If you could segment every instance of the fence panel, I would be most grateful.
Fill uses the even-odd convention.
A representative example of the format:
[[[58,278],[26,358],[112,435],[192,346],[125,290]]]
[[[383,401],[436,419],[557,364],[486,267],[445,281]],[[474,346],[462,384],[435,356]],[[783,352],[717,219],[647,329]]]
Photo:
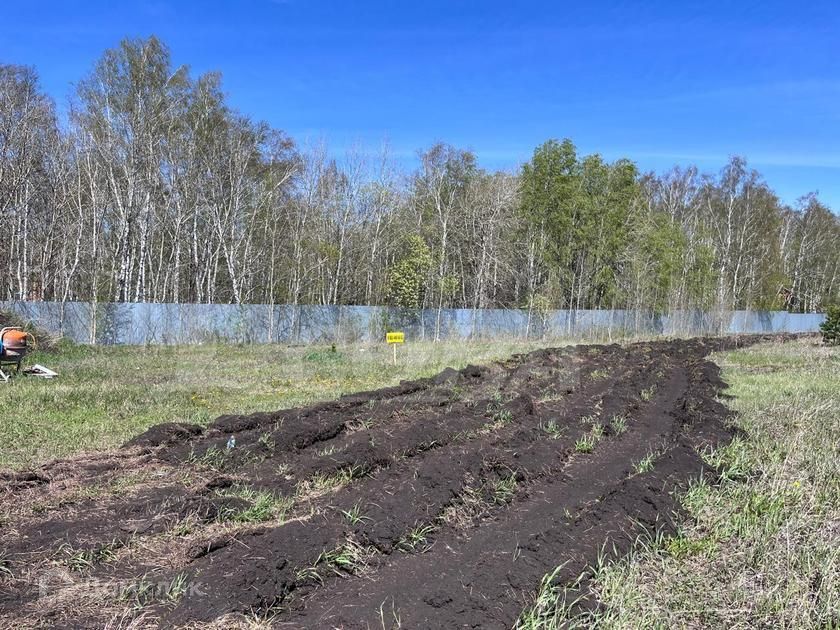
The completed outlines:
[[[260,343],[316,343],[381,341],[386,330],[405,330],[408,339],[433,340],[520,338],[539,339],[543,338],[610,339],[641,335],[694,335],[747,333],[816,332],[824,318],[823,314],[802,314],[779,311],[742,311],[720,312],[679,311],[666,314],[624,310],[558,310],[542,312],[512,309],[441,309],[410,310],[388,307],[295,305],[260,305],[127,303],[37,302],[0,301],[0,308],[15,312],[25,319],[79,343],[115,344],[172,344],[217,342]]]

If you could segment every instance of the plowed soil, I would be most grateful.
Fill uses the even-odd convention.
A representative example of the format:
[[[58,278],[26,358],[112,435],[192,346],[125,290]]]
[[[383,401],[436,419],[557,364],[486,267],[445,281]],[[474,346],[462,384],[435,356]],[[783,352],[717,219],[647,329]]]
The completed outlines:
[[[544,575],[561,566],[554,579],[559,586],[576,584],[580,607],[594,605],[586,590],[587,571],[604,549],[624,553],[642,530],[669,529],[677,503],[671,492],[699,475],[712,475],[698,453],[731,437],[725,425],[728,411],[716,398],[724,386],[708,353],[765,338],[745,337],[546,349],[483,367],[476,366],[300,409],[219,418],[207,428],[171,423],[154,427],[116,452],[53,462],[33,471],[4,473],[0,479],[0,611],[4,627],[101,627],[107,623],[171,627],[232,618],[237,614],[270,619],[279,627],[324,628],[510,628],[532,600]]]

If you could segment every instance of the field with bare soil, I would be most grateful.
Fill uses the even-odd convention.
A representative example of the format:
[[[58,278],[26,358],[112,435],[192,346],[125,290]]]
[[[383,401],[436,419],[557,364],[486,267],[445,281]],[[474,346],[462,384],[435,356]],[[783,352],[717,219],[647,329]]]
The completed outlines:
[[[733,438],[726,424],[730,411],[716,399],[724,386],[709,353],[755,342],[758,337],[662,341],[539,350],[487,365],[445,370],[433,377],[342,397],[336,401],[270,413],[222,416],[206,427],[175,422],[154,426],[117,450],[4,473],[0,481],[3,509],[0,542],[0,608],[4,627],[65,627],[226,626],[242,619],[261,619],[279,627],[348,628],[514,627],[548,573],[555,587],[576,586],[576,610],[594,607],[587,585],[590,569],[606,550],[620,554],[630,550],[641,531],[672,531],[678,503],[672,492],[703,475],[713,480],[717,474],[698,454]]]

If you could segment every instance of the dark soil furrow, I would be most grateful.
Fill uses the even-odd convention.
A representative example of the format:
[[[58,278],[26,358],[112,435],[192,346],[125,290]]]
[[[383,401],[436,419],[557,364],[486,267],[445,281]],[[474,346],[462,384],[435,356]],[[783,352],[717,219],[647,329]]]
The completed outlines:
[[[673,421],[666,413],[677,398],[673,395],[664,395],[649,405],[639,417],[633,419],[635,429],[617,437],[588,455],[579,454],[558,469],[552,467],[536,477],[537,481],[524,487],[510,509],[499,511],[485,522],[467,532],[446,526],[434,534],[434,548],[430,554],[392,557],[379,567],[375,577],[348,581],[319,590],[293,608],[304,607],[304,612],[294,621],[313,627],[365,627],[376,620],[381,602],[396,601],[396,577],[409,575],[418,583],[434,584],[439,578],[439,566],[458,566],[457,582],[463,587],[442,597],[434,596],[407,601],[407,613],[400,613],[400,620],[409,627],[437,627],[442,621],[434,611],[442,607],[473,612],[487,600],[493,598],[487,576],[506,576],[499,584],[499,598],[509,589],[508,601],[522,603],[533,588],[533,575],[523,574],[515,562],[530,566],[538,578],[553,569],[554,555],[550,548],[532,543],[543,539],[556,528],[558,518],[567,526],[593,520],[590,514],[592,506],[598,506],[632,475],[632,461],[638,461],[648,453],[649,443],[642,433],[652,434],[664,439],[670,435]],[[499,619],[500,627],[509,627],[519,610],[514,605]],[[336,594],[352,603],[349,614],[335,611]],[[481,551],[496,545],[497,552],[489,556]],[[621,525],[630,529],[632,517]],[[485,614],[483,624],[493,628]],[[573,570],[579,572],[585,567],[576,565]],[[455,625],[469,622],[468,616]],[[479,560],[471,565],[472,557]],[[679,391],[668,387],[666,391]]]
[[[579,477],[589,484],[591,492],[584,496],[584,503],[597,499],[604,486],[587,481],[597,476],[587,471],[592,465],[588,457],[579,458],[585,470],[563,470],[575,442],[590,426],[582,427],[577,421],[581,406],[589,411],[595,398],[607,412],[621,415],[641,406],[645,413],[642,418],[631,418],[631,422],[645,428],[652,423],[647,418],[659,419],[656,436],[666,438],[673,424],[665,413],[674,403],[680,383],[673,383],[649,403],[641,403],[638,383],[647,384],[650,371],[639,369],[626,389],[615,388],[605,396],[596,387],[563,417],[563,427],[570,431],[567,439],[553,440],[539,433],[539,416],[531,414],[517,416],[514,422],[487,436],[493,443],[469,444],[463,447],[438,450],[420,466],[399,467],[385,471],[374,479],[347,488],[334,498],[338,509],[346,511],[358,506],[367,520],[350,531],[345,526],[343,534],[388,554],[411,530],[429,526],[438,527],[442,511],[465,492],[485,489],[494,481],[501,481],[505,472],[516,478],[516,494],[539,492],[530,486],[544,477],[557,476],[572,481]],[[638,461],[647,454],[648,436],[633,440],[636,430],[618,437],[626,447],[618,451],[612,446],[603,445],[597,452],[609,452],[608,461],[620,464],[608,475],[599,475],[609,483],[617,482],[629,474],[634,456]],[[284,580],[282,593],[250,588],[248,607],[258,608],[283,601],[285,594],[307,585]],[[212,576],[214,562],[223,567],[231,565],[224,557],[207,560],[208,567],[196,567],[196,577],[212,584],[218,582]],[[276,532],[260,538],[258,556],[267,548],[284,548],[287,533]],[[303,565],[295,564],[287,568],[290,575],[313,562],[324,549],[315,545]],[[436,532],[428,534],[429,544],[434,540],[449,547],[450,542]],[[222,600],[221,607],[226,606],[227,592],[209,593],[210,600]],[[497,505],[495,509],[484,509],[482,515],[485,519],[502,510]],[[379,491],[382,499],[365,504],[372,491]],[[672,380],[685,382],[681,372],[673,372]],[[325,529],[336,533],[341,529],[331,522]],[[295,540],[298,547],[308,547],[309,540]],[[582,504],[563,506],[575,512],[582,508]],[[332,542],[333,548],[341,546],[342,539]],[[323,587],[323,592],[332,593],[332,587]],[[462,533],[456,529],[452,534],[458,538]],[[484,496],[492,507],[494,499]],[[435,498],[429,502],[429,493]]]

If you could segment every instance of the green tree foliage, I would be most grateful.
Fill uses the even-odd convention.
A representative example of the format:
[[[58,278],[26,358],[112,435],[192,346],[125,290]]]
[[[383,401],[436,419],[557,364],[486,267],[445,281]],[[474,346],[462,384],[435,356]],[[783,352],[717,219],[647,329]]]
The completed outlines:
[[[629,242],[624,254],[624,303],[661,313],[677,308],[694,307],[706,308],[710,306],[709,293],[715,285],[714,256],[710,248],[700,245],[692,245],[681,226],[666,213],[659,210],[641,210],[633,216]]]
[[[820,326],[824,343],[832,345],[836,345],[840,344],[840,305],[832,305],[827,308],[826,313],[826,319]]]
[[[557,294],[557,298],[565,307],[586,308],[594,304],[609,305],[618,302],[618,278],[622,253],[626,247],[630,214],[639,197],[636,166],[625,159],[609,165],[598,154],[579,158],[572,142],[567,139],[561,142],[550,140],[537,148],[531,161],[523,167],[521,179],[521,209],[525,220],[546,236],[542,259],[549,267],[549,284]]]
[[[404,308],[419,308],[423,305],[426,279],[433,265],[433,257],[429,248],[421,236],[414,234],[406,237],[402,248],[403,252],[400,258],[394,262],[388,271],[388,296],[390,304]]]
[[[669,301],[678,283],[683,267],[687,245],[685,236],[664,212],[653,211],[648,213],[641,213],[635,218],[631,232],[632,237],[626,253],[627,269],[633,284],[628,288],[634,295],[636,304],[642,304],[658,312],[665,311],[669,305]]]

